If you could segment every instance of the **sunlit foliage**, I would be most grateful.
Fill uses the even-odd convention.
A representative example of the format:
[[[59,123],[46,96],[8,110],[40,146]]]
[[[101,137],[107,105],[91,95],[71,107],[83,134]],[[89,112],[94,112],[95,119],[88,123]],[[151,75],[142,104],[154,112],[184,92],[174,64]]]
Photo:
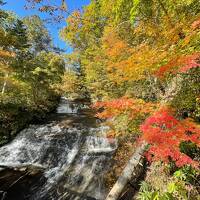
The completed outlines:
[[[0,143],[12,137],[18,129],[22,127],[34,117],[39,118],[54,107],[55,101],[58,95],[52,86],[61,82],[61,76],[63,75],[65,68],[65,63],[63,57],[53,52],[53,46],[50,44],[51,40],[48,32],[47,31],[40,18],[35,16],[23,19],[23,20],[18,17],[13,13],[0,10],[0,90]],[[29,117],[25,117],[25,115],[29,115]]]
[[[154,113],[151,117],[147,118],[140,128],[143,133],[142,138],[150,144],[152,144],[148,152],[148,159],[151,160],[157,161],[161,160],[165,162],[169,162],[170,160],[175,161],[176,165],[179,167],[189,164],[191,164],[194,166],[198,165],[198,162],[193,161],[190,157],[180,152],[180,146],[182,142],[192,142],[198,146],[200,146],[200,126],[197,125],[189,119],[181,120],[177,120],[170,112],[170,110],[164,108]]]

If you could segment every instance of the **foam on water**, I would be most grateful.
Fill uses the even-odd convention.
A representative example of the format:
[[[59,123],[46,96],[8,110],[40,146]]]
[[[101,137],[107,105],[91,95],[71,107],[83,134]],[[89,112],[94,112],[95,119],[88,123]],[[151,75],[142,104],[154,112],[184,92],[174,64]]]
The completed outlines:
[[[105,197],[105,190],[103,182],[103,175],[109,167],[111,156],[117,147],[117,142],[114,140],[108,139],[104,137],[108,127],[100,127],[96,128],[88,126],[86,127],[75,125],[78,127],[65,127],[62,123],[62,127],[58,122],[52,122],[52,123],[40,125],[32,125],[28,128],[23,130],[11,143],[1,148],[0,149],[0,165],[9,166],[31,164],[41,166],[45,168],[44,176],[46,177],[47,181],[41,186],[29,190],[32,191],[30,200],[45,200],[50,199],[54,200],[63,199],[76,200],[92,199],[103,200]],[[67,109],[68,114],[77,112],[76,109],[69,111],[69,109],[64,107],[62,98],[61,104],[58,108],[57,112],[62,113],[63,109]]]

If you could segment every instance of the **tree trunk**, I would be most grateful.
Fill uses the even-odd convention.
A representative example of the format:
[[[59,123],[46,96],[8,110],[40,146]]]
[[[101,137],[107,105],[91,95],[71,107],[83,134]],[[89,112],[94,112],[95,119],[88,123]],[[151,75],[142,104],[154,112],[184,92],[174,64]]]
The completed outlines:
[[[139,177],[141,172],[143,171],[137,169],[141,169],[140,165],[143,165],[144,157],[143,155],[145,151],[147,145],[148,144],[144,143],[139,147],[138,147],[131,157],[125,168],[115,184],[111,190],[106,198],[106,200],[116,200],[119,198],[123,191],[126,185],[133,179],[135,179],[135,177]]]
[[[181,75],[177,75],[177,76],[173,78],[166,88],[165,90],[165,94],[161,96],[161,102],[160,100],[161,105],[165,105],[173,100],[174,98],[181,89],[183,80],[183,77]]]
[[[8,72],[5,77],[4,83],[2,89],[1,93],[4,94],[5,92],[6,86],[7,84]]]

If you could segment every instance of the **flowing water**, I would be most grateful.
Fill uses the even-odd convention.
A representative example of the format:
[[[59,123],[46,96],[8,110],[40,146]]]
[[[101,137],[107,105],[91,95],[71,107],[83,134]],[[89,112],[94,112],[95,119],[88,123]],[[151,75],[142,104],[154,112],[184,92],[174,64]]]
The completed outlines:
[[[109,169],[112,155],[117,147],[117,144],[115,140],[108,139],[104,136],[108,128],[97,123],[94,117],[88,117],[90,116],[82,111],[87,110],[87,105],[83,104],[70,102],[63,97],[60,104],[57,109],[57,113],[50,116],[48,122],[37,125],[32,125],[20,132],[18,136],[11,143],[0,148],[0,166],[19,166],[30,165],[44,168],[43,177],[39,180],[20,197],[6,197],[4,190],[0,192],[5,195],[0,196],[0,199],[41,200],[101,200],[105,199],[106,192],[104,184],[104,173]]]

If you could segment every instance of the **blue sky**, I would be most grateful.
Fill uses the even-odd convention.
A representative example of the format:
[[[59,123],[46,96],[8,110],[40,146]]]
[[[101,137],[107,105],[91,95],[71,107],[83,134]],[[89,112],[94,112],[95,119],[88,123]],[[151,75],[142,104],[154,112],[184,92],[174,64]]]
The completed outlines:
[[[27,10],[23,7],[26,3],[26,1],[24,0],[6,0],[7,4],[3,6],[3,9],[11,11],[14,11],[18,16],[22,17],[36,14],[40,16],[40,17],[44,19],[45,17],[45,15],[39,12],[31,10]],[[64,20],[62,23],[58,24],[46,24],[46,26],[50,32],[53,39],[55,45],[66,50],[66,52],[70,52],[71,50],[71,48],[70,47],[66,45],[66,43],[59,39],[59,29],[65,25],[65,24]],[[67,5],[68,9],[70,12],[76,9],[78,9],[85,5],[89,4],[90,0],[66,0]],[[60,0],[52,0],[52,2],[60,3],[62,1]]]

